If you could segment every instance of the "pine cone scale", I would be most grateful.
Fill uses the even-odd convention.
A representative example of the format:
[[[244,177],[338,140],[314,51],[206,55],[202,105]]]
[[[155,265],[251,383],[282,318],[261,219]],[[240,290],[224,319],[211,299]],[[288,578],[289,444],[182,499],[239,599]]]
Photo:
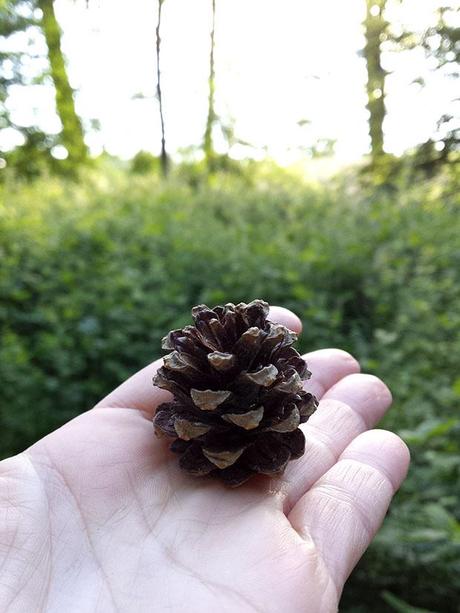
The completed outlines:
[[[268,431],[283,433],[291,432],[297,429],[301,423],[300,418],[300,412],[296,406],[290,413],[287,418],[267,428]]]
[[[220,405],[226,401],[231,395],[231,391],[227,390],[214,390],[208,389],[204,390],[200,390],[192,388],[190,391],[191,398],[195,406],[204,411],[213,411]]]
[[[245,331],[233,346],[232,351],[236,356],[238,361],[239,367],[243,370],[248,370],[254,361],[266,335],[260,328],[252,327]]]
[[[186,419],[180,418],[177,417],[174,422],[174,427],[178,437],[186,441],[194,439],[204,435],[210,430],[212,426],[210,424],[206,424],[199,422],[190,421]]]
[[[197,476],[203,476],[208,474],[216,468],[214,464],[211,462],[203,455],[201,446],[197,443],[191,443],[180,457],[179,464],[181,468],[190,474]]]
[[[267,387],[271,386],[275,381],[278,374],[278,369],[272,364],[269,365],[258,370],[254,372],[248,372],[244,373],[245,378],[250,380],[258,386]]]
[[[222,419],[241,427],[247,430],[251,430],[258,427],[263,417],[264,413],[264,407],[259,407],[259,408],[243,413],[235,414],[237,413],[226,413],[222,414]]]
[[[244,451],[244,447],[239,449],[233,450],[217,451],[213,451],[203,447],[202,450],[204,456],[212,463],[218,468],[222,469],[227,468],[235,463],[240,457]]]
[[[260,437],[257,441],[247,452],[245,458],[245,462],[246,466],[256,472],[268,475],[276,475],[283,471],[290,459],[291,453],[288,446],[279,444],[279,440],[268,434]]]
[[[210,353],[207,357],[208,361],[213,368],[217,371],[223,373],[227,372],[235,367],[237,363],[236,357],[232,353],[228,353],[217,351]]]
[[[305,448],[305,437],[303,433],[300,429],[294,431],[287,434],[281,435],[282,443],[288,447],[291,453],[292,458],[296,459],[300,457],[304,454]]]

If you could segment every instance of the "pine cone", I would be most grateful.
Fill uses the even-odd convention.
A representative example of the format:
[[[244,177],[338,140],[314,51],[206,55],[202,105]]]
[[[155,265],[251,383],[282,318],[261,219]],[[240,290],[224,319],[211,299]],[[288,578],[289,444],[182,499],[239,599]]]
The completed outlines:
[[[218,477],[231,486],[238,486],[254,474],[281,475],[290,459],[299,458],[304,452],[306,438],[298,426],[309,418],[316,409],[317,401],[313,395],[303,390],[302,381],[311,377],[306,364],[292,345],[297,339],[296,334],[281,325],[267,321],[269,305],[260,299],[247,304],[217,306],[211,309],[204,305],[193,307],[192,314],[195,325],[172,331],[163,339],[162,348],[172,352],[164,357],[164,363],[154,378],[154,385],[172,392],[175,400],[159,405],[154,418],[155,433],[175,438],[170,449],[180,455],[180,467],[192,475],[210,475]]]

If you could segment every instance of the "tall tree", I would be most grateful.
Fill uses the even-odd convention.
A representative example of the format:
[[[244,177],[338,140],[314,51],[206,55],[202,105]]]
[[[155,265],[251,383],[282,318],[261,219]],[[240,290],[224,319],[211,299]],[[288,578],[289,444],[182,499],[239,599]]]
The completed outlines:
[[[44,76],[42,65],[44,58],[33,43],[39,31],[39,24],[34,15],[34,4],[29,0],[10,0],[0,2],[0,132],[15,134],[15,138],[5,145],[2,155],[6,160],[8,165],[15,168],[19,176],[30,179],[38,175],[46,167],[54,168],[56,162],[49,153],[57,141],[54,135],[46,134],[35,124],[16,118],[14,112],[8,102],[13,91],[19,88],[27,88],[39,84]],[[13,145],[18,135],[22,140],[22,144]],[[28,45],[24,45],[24,38],[30,41]]]
[[[61,47],[61,31],[54,10],[53,0],[37,0],[37,6],[42,12],[41,26],[47,43],[51,75],[55,88],[56,104],[57,112],[62,124],[61,141],[68,153],[68,162],[71,167],[76,167],[87,159],[88,151],[84,139],[82,124],[75,110],[74,91],[69,82],[64,58]]]
[[[369,131],[371,143],[371,157],[374,164],[384,153],[384,141],[383,124],[385,116],[385,85],[386,71],[382,68],[381,55],[381,44],[387,32],[388,24],[384,17],[384,12],[386,0],[366,0],[366,16],[363,23],[365,32],[365,45],[363,51],[367,69],[367,108],[369,112]]]
[[[406,28],[396,36],[392,34],[390,28],[389,39],[393,44],[395,52],[410,52],[415,49],[424,49],[426,57],[429,61],[430,71],[435,71],[440,73],[444,79],[458,79],[460,75],[460,8],[456,0],[439,0],[438,8],[433,12],[431,21],[422,29],[418,31]],[[445,107],[434,128],[430,138],[415,148],[414,166],[431,174],[439,165],[452,161],[458,163],[458,152],[460,148],[460,116],[457,110],[459,99],[450,100],[445,98]],[[422,87],[427,85],[425,77],[415,74],[413,79]],[[402,5],[404,0],[398,0]]]
[[[210,38],[209,72],[208,83],[208,110],[203,144],[203,148],[208,169],[212,169],[215,156],[215,153],[213,144],[212,133],[216,118],[215,107],[215,62],[214,58],[215,46],[215,31],[216,9],[216,0],[211,0],[212,6],[212,20]]]
[[[436,22],[427,29],[422,37],[422,44],[428,57],[434,61],[434,70],[442,70],[445,78],[458,79],[460,74],[460,9],[457,2],[446,2],[437,10]],[[460,101],[458,97],[453,102],[458,104],[446,104],[446,110],[438,120],[434,136],[420,146],[420,151],[425,157],[425,163],[431,170],[440,163],[448,162],[451,152],[458,152],[460,145],[460,113],[454,111]],[[454,159],[458,163],[458,156]]]
[[[6,103],[10,92],[10,88],[15,85],[25,85],[27,81],[23,71],[24,58],[26,54],[22,49],[13,51],[8,43],[10,38],[19,33],[26,33],[33,25],[33,16],[31,11],[27,15],[27,5],[17,0],[16,1],[7,3],[0,3],[0,130],[12,127],[26,136],[26,127],[13,124],[11,117],[11,113]],[[22,9],[21,13],[18,9]]]
[[[165,0],[158,0],[158,10],[156,32],[156,48],[157,70],[157,84],[156,88],[159,107],[160,122],[161,128],[161,152],[160,156],[161,168],[163,176],[168,175],[169,165],[169,160],[166,149],[165,126],[163,108],[163,102],[161,84],[160,55],[161,43],[161,37],[160,33],[162,13],[162,7]]]

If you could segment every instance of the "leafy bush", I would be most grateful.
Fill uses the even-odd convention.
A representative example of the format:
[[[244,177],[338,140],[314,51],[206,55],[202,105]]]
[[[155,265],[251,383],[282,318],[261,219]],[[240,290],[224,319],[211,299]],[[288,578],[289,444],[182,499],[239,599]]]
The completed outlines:
[[[385,378],[394,393],[395,405],[383,425],[401,432],[414,454],[411,472],[375,542],[351,578],[343,598],[343,611],[400,610],[404,603],[435,611],[454,611],[460,595],[460,419],[458,411],[460,392],[460,252],[458,245],[460,226],[452,176],[398,190],[366,192],[347,186],[309,186],[283,172],[253,166],[250,175],[215,175],[210,183],[173,179],[161,185],[156,175],[130,175],[120,171],[88,172],[85,182],[75,186],[52,178],[16,188],[5,180],[0,208],[0,380],[0,455],[14,454],[94,403],[127,376],[159,355],[160,339],[168,329],[186,323],[191,305],[263,298],[297,311],[304,323],[303,350],[338,345],[356,354],[365,369]]]
[[[133,158],[130,165],[130,171],[135,174],[139,174],[160,173],[160,161],[158,157],[146,151],[139,151]]]

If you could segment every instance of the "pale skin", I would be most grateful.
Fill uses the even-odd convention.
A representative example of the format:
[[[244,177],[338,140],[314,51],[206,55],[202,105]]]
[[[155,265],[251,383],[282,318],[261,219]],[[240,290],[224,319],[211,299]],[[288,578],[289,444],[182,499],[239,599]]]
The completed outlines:
[[[393,433],[372,429],[391,405],[391,395],[384,383],[374,376],[359,374],[359,363],[345,351],[326,349],[305,356],[313,376],[307,387],[320,398],[319,409],[303,427],[307,440],[306,453],[301,459],[291,462],[281,479],[259,476],[239,488],[230,489],[213,480],[188,477],[177,468],[177,457],[169,452],[166,441],[154,437],[151,420],[155,409],[169,394],[152,386],[151,379],[161,360],[150,365],[130,378],[93,408],[18,455],[0,463],[0,612],[7,613],[165,612],[326,613],[337,611],[344,582],[379,528],[393,496],[406,475],[409,463],[408,447]],[[274,307],[269,317],[300,333],[300,320],[287,310]]]

